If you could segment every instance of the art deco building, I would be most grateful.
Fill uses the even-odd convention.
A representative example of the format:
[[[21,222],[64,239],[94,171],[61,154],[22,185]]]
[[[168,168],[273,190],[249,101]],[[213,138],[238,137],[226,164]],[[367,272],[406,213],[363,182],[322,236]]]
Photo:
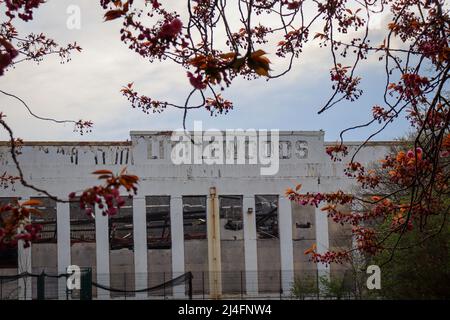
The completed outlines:
[[[18,184],[11,188],[1,189],[0,202],[7,202],[12,196],[24,199],[39,198],[43,204],[40,208],[45,214],[32,219],[44,226],[41,238],[26,249],[19,248],[16,252],[3,252],[0,261],[0,275],[15,274],[23,272],[56,274],[65,272],[68,265],[91,268],[94,281],[106,287],[127,289],[131,291],[156,286],[187,272],[193,272],[192,289],[194,296],[253,297],[289,296],[294,279],[303,277],[338,276],[341,267],[311,263],[303,252],[315,243],[320,252],[335,248],[352,246],[348,231],[329,220],[319,208],[291,203],[284,195],[286,188],[302,183],[302,192],[328,192],[340,189],[352,192],[353,181],[345,176],[343,171],[346,160],[334,163],[325,152],[324,131],[291,131],[279,133],[279,169],[275,175],[261,175],[261,164],[174,164],[171,159],[171,132],[131,132],[131,142],[27,142],[21,148],[19,158],[27,181],[65,199],[71,191],[79,191],[99,183],[91,172],[100,169],[109,169],[117,173],[126,165],[128,172],[140,176],[138,195],[128,200],[117,216],[104,217],[96,207],[95,217],[88,217],[79,207],[78,202],[58,203]],[[36,279],[26,278],[2,286],[2,297],[36,298]],[[368,144],[357,154],[357,160],[365,164],[384,157],[392,142],[373,142]],[[127,293],[129,298],[186,297],[186,283],[150,292]],[[49,298],[64,298],[66,294],[65,278],[46,281],[46,293]],[[0,144],[0,172],[16,173],[6,141]],[[94,288],[93,297],[106,299],[123,297],[123,293]],[[347,142],[350,155],[362,143]]]

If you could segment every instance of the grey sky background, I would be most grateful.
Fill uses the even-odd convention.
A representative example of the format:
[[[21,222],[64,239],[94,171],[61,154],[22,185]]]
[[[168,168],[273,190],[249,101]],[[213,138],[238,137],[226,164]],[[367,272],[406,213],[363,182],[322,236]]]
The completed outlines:
[[[92,120],[94,124],[93,132],[83,136],[72,132],[72,125],[58,125],[37,120],[29,116],[23,106],[12,98],[0,95],[0,110],[6,114],[8,123],[13,127],[15,135],[26,140],[127,140],[131,130],[180,129],[182,122],[182,111],[169,109],[162,113],[146,115],[142,111],[133,109],[120,92],[121,87],[133,81],[138,92],[160,100],[167,100],[181,104],[191,88],[183,68],[169,62],[156,62],[152,64],[131,51],[119,40],[120,21],[103,23],[103,12],[98,1],[86,0],[50,0],[37,11],[32,22],[19,24],[19,30],[25,32],[44,33],[61,44],[76,41],[84,50],[80,53],[75,53],[69,63],[61,64],[58,56],[48,57],[38,65],[33,62],[21,63],[0,77],[0,89],[19,96],[26,101],[36,114],[62,119],[79,119]],[[383,64],[374,57],[360,65],[359,72],[363,78],[362,82],[363,96],[356,102],[344,101],[320,116],[316,113],[332,94],[329,76],[330,63],[327,49],[319,49],[317,41],[310,41],[303,54],[295,63],[293,70],[286,76],[267,82],[264,78],[252,81],[240,80],[234,81],[232,86],[222,93],[224,97],[233,101],[235,108],[229,114],[211,117],[207,110],[200,109],[189,113],[187,123],[192,129],[194,120],[203,120],[203,129],[218,128],[256,128],[288,130],[325,130],[325,140],[332,141],[338,139],[339,132],[347,127],[363,123],[371,119],[371,107],[376,104],[384,105],[382,98],[385,81]],[[407,120],[399,119],[378,135],[374,140],[390,140],[405,134],[409,127]],[[67,9],[70,4],[81,6],[81,30],[70,30],[65,26],[68,18]],[[344,136],[346,140],[362,140],[377,129],[378,125],[369,128],[351,132]],[[281,64],[270,49],[262,47],[273,62],[272,68],[277,69]],[[0,132],[0,140],[6,140],[6,132]],[[374,32],[381,32],[375,25]]]

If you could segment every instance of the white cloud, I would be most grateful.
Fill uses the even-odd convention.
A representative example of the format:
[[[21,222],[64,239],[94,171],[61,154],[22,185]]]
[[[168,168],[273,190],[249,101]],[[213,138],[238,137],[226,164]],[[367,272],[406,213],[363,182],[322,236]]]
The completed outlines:
[[[61,65],[57,56],[49,57],[38,66],[30,62],[23,63],[0,78],[0,88],[23,98],[37,114],[60,119],[64,118],[93,120],[95,124],[94,133],[82,137],[72,132],[72,126],[64,126],[43,122],[27,116],[26,110],[16,100],[0,95],[0,110],[7,114],[9,123],[13,126],[16,135],[28,140],[126,140],[130,130],[172,129],[180,127],[182,114],[179,110],[167,110],[161,114],[145,115],[138,110],[133,110],[120,92],[121,86],[134,81],[137,91],[157,99],[174,101],[181,104],[190,88],[184,69],[168,62],[151,64],[130,50],[119,39],[120,22],[116,21],[104,23],[102,10],[97,1],[85,0],[50,0],[36,13],[34,22],[19,25],[22,32],[43,32],[54,38],[61,44],[76,41],[83,47],[82,53],[74,54],[71,62]],[[262,79],[254,81],[237,80],[223,95],[234,101],[236,109],[228,115],[210,118],[206,110],[195,111],[189,115],[189,121],[202,118],[208,127],[262,127],[298,130],[314,130],[323,129],[334,138],[339,129],[337,125],[344,127],[349,124],[348,115],[338,111],[321,116],[316,115],[319,106],[325,101],[330,89],[328,70],[331,64],[327,50],[319,48],[316,41],[310,41],[301,57],[295,61],[293,70],[284,77],[267,82]],[[81,9],[81,30],[68,30],[66,26],[68,15],[66,10],[69,5],[79,5]],[[266,50],[273,61],[274,71],[280,70],[281,62],[270,50]],[[357,103],[351,106],[357,109],[358,120],[367,116],[367,106],[359,108]],[[378,65],[374,58],[363,70],[369,76]],[[1,132],[0,139],[6,139],[5,133]],[[182,11],[181,2],[176,2]]]

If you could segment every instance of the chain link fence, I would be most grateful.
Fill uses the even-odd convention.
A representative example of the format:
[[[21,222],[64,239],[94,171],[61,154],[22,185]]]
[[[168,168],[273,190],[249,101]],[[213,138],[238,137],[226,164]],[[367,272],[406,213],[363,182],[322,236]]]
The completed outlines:
[[[15,299],[43,299],[47,300],[56,299],[117,299],[121,300],[132,299],[211,299],[212,295],[224,299],[362,299],[364,292],[363,283],[358,279],[358,275],[350,270],[344,270],[333,273],[331,277],[320,277],[316,270],[299,273],[284,273],[280,271],[263,271],[255,272],[243,271],[229,272],[225,271],[218,274],[204,271],[190,272],[178,275],[172,275],[172,273],[157,272],[145,274],[123,273],[100,274],[94,275],[90,269],[83,269],[81,277],[81,289],[68,290],[66,285],[68,274],[48,274],[44,272],[38,274],[24,273],[16,275],[0,276],[0,300]],[[210,292],[210,281],[221,281],[221,292]],[[290,276],[287,283],[286,275]]]

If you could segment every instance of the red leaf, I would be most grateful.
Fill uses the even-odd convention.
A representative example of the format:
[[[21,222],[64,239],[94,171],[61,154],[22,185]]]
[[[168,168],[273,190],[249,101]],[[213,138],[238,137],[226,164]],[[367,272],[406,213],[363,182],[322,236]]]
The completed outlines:
[[[106,22],[107,21],[108,21],[116,19],[120,17],[124,14],[124,11],[122,10],[111,10],[107,12],[106,12],[104,16]]]

